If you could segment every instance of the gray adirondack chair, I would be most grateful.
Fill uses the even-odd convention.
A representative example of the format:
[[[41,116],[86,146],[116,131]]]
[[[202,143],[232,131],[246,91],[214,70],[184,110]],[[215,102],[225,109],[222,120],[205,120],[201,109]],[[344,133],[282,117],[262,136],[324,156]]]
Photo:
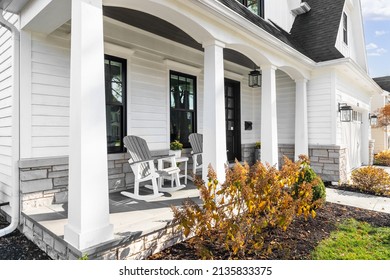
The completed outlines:
[[[192,167],[193,178],[194,178],[198,169],[202,170],[202,163],[203,143],[203,135],[198,133],[193,133],[189,135],[189,141],[192,148],[192,152],[193,168]]]
[[[163,195],[161,192],[172,192],[183,188],[186,186],[180,184],[179,175],[180,169],[177,167],[174,155],[169,155],[158,157],[152,157],[151,153],[145,140],[137,136],[131,135],[124,137],[124,144],[130,156],[129,162],[135,177],[134,188],[134,193],[123,191],[120,193],[131,198],[148,201],[159,197]],[[139,193],[140,183],[147,181],[151,181],[151,185],[145,185],[145,187],[153,190],[153,194],[146,195],[142,195]],[[170,176],[172,180],[174,180],[176,186],[166,187],[162,187],[162,178],[165,176]],[[171,167],[163,168],[163,159],[166,159],[169,158],[171,163]],[[155,161],[157,159],[159,168],[155,168]]]

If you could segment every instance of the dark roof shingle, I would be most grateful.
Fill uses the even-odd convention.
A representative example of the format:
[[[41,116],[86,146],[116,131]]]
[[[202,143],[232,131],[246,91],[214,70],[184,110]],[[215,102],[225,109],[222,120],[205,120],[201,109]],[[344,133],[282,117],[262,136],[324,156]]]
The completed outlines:
[[[389,92],[390,92],[390,76],[383,76],[385,77],[381,77],[373,78],[373,79],[381,88]]]
[[[289,33],[275,26],[254,14],[235,0],[218,0],[226,6],[288,45],[317,62],[332,60],[344,57],[335,47],[337,35],[345,0],[305,0],[311,7],[310,12],[297,16],[290,32]]]

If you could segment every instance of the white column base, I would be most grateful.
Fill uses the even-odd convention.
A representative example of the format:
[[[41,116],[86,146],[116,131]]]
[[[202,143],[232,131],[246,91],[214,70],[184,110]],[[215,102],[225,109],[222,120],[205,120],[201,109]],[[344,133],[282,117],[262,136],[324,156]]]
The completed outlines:
[[[113,234],[113,225],[111,224],[105,226],[105,227],[97,229],[90,231],[81,231],[74,228],[70,224],[66,224],[64,228],[65,240],[67,242],[77,249],[82,250],[104,243],[108,241],[112,240]]]

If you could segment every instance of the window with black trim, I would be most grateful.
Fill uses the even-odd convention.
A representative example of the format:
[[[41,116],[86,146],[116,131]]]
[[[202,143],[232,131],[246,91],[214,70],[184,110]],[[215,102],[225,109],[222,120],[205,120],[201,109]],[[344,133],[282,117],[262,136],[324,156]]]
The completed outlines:
[[[264,0],[236,0],[239,2],[249,9],[249,10],[255,14],[259,15],[260,17],[264,18]]]
[[[343,16],[343,40],[346,45],[348,45],[348,17],[346,13],[344,11]]]
[[[171,142],[177,140],[181,142],[184,148],[190,147],[188,136],[192,133],[196,132],[196,90],[196,78],[197,77],[177,72],[171,71],[170,74],[170,138]]]
[[[106,117],[107,139],[107,143],[108,153],[117,153],[124,152],[123,138],[126,134],[126,64],[127,64],[126,60],[113,56],[105,55],[105,84],[106,106]]]

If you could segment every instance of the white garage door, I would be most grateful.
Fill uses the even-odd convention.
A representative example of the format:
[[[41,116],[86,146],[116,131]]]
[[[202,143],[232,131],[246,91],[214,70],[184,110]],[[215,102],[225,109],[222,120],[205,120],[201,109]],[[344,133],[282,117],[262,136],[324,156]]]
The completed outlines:
[[[347,148],[347,171],[361,166],[362,162],[361,157],[361,142],[362,138],[361,129],[362,125],[361,122],[362,118],[362,114],[355,111],[353,113],[353,122],[343,122],[342,125],[343,141]]]

